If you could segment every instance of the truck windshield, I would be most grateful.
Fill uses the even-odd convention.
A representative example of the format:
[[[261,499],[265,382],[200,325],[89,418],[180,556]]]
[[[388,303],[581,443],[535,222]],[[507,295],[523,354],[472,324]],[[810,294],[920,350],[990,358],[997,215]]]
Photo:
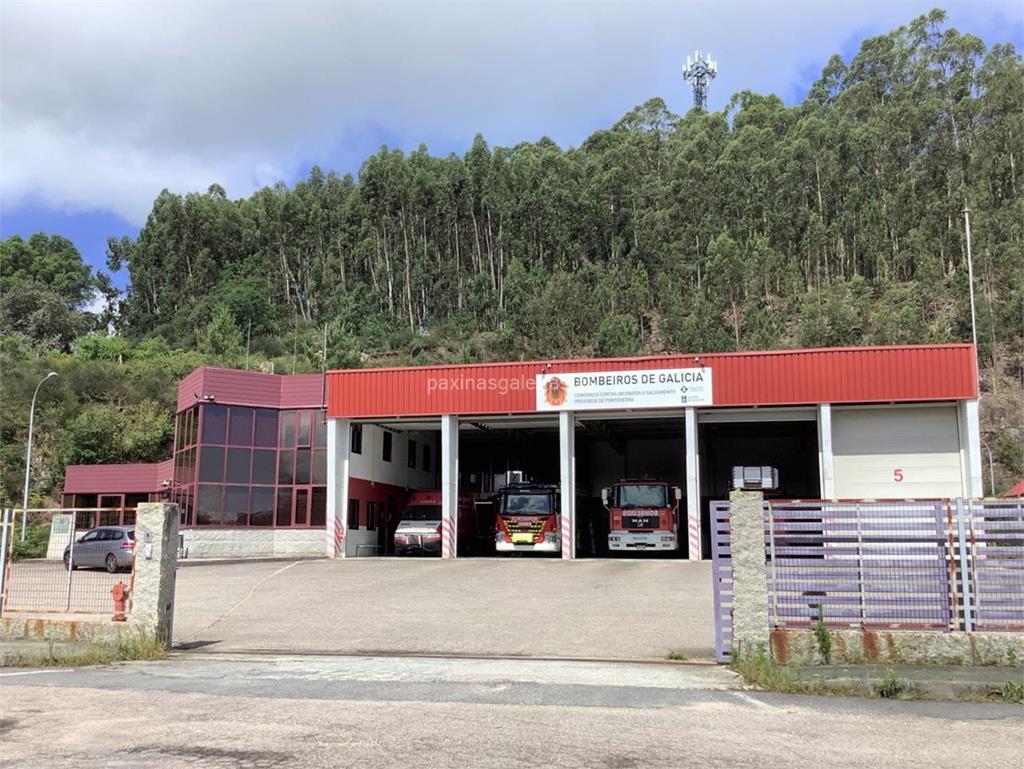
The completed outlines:
[[[621,509],[642,508],[663,508],[668,507],[667,496],[667,487],[659,484],[624,484],[616,487],[615,500],[615,506]]]
[[[415,505],[407,508],[402,519],[404,521],[441,521],[441,505]]]
[[[552,513],[552,494],[529,494],[517,493],[504,495],[503,513],[514,515],[548,515]]]

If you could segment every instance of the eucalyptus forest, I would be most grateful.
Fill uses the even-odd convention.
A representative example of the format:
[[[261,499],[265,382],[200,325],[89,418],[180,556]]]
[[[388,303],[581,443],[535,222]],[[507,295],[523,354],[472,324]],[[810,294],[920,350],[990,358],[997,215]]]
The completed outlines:
[[[109,239],[108,268],[126,270],[131,282],[123,294],[83,263],[73,243],[55,234],[8,238],[0,247],[0,328],[4,366],[2,495],[6,502],[19,494],[29,398],[39,376],[52,368],[62,375],[40,395],[36,482],[40,496],[52,498],[68,462],[156,460],[168,451],[175,380],[202,361],[288,373],[336,367],[855,345],[971,341],[972,333],[965,212],[969,212],[985,436],[1004,488],[1024,473],[1021,426],[1024,350],[1024,63],[1010,44],[991,45],[948,26],[939,10],[886,34],[865,40],[853,59],[831,58],[800,104],[788,106],[776,95],[737,92],[723,111],[673,114],[659,97],[649,99],[575,146],[565,148],[546,138],[500,148],[478,135],[464,155],[435,156],[424,145],[412,153],[385,147],[366,159],[355,177],[313,167],[301,182],[271,186],[237,200],[215,182],[203,193],[160,192],[137,238]]]

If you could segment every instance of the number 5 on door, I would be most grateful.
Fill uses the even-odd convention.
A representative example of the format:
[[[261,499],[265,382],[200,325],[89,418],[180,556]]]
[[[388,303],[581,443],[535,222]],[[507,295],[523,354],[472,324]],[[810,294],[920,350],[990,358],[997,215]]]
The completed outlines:
[[[898,483],[904,481],[904,475],[902,469],[898,468],[893,470],[893,481]]]

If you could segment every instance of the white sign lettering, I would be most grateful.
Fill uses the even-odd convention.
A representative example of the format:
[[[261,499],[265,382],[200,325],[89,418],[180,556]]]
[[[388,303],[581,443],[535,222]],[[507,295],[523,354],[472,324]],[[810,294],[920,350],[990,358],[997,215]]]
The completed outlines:
[[[713,404],[712,370],[707,367],[601,372],[555,373],[538,374],[536,378],[536,407],[538,411],[585,410],[605,410],[663,408],[686,406],[705,406]]]

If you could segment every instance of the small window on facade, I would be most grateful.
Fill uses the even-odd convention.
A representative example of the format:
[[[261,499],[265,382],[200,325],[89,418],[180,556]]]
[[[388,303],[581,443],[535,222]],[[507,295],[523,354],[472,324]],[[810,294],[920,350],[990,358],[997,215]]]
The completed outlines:
[[[227,458],[226,479],[227,483],[248,484],[250,480],[251,451],[246,448],[229,448],[227,451]]]
[[[298,449],[295,454],[294,481],[295,484],[306,484],[310,483],[311,464],[311,451],[308,449]]]
[[[257,409],[255,412],[255,421],[253,445],[261,447],[273,447],[277,445],[278,415],[276,411],[271,409]]]
[[[292,411],[284,411],[280,413],[279,432],[279,446],[283,448],[295,447],[295,420],[296,412]]]
[[[199,478],[200,482],[222,482],[224,477],[224,466],[225,450],[219,447],[203,446],[200,451],[200,469]]]
[[[327,478],[327,451],[315,451],[313,455],[312,479],[311,484],[318,485],[326,484]]]
[[[276,519],[276,526],[291,526],[291,520],[292,490],[290,487],[278,488]]]
[[[319,410],[314,413],[314,445],[318,448],[326,448],[327,442],[327,423],[325,419],[325,415],[323,410]]]
[[[391,433],[386,430],[381,431],[383,435],[382,448],[382,458],[384,462],[392,462],[392,441],[393,437]]]
[[[409,439],[408,444],[408,468],[415,468],[417,463],[417,450],[418,448],[416,440]]]
[[[376,523],[375,519],[376,515],[376,503],[373,501],[367,501],[366,522],[366,530],[374,530],[376,527]]]
[[[362,453],[362,424],[355,424],[351,426],[351,445],[350,447],[351,453],[358,454]]]
[[[430,445],[424,444],[423,447],[423,456],[422,469],[427,472],[431,471],[431,464],[432,458]]]
[[[354,530],[359,528],[359,507],[360,503],[358,499],[349,499],[348,506],[348,517],[347,528]]]
[[[206,404],[202,408],[202,443],[207,444],[224,444],[226,438],[227,418],[228,410],[226,406]]]
[[[252,483],[256,484],[273,485],[275,481],[276,463],[277,456],[275,451],[271,450],[254,450],[252,464]]]
[[[254,487],[251,492],[250,513],[250,517],[249,522],[251,526],[271,526],[273,522],[274,489],[270,487]]]
[[[298,446],[309,446],[311,443],[311,438],[312,416],[310,411],[302,411],[298,413]]]
[[[310,526],[324,526],[326,522],[326,487],[316,487],[311,490]]]
[[[278,466],[278,484],[290,485],[294,483],[294,461],[295,455],[293,451],[281,451]]]
[[[229,444],[239,446],[251,446],[253,435],[253,409],[248,407],[231,407],[230,412],[229,438],[228,440]]]

